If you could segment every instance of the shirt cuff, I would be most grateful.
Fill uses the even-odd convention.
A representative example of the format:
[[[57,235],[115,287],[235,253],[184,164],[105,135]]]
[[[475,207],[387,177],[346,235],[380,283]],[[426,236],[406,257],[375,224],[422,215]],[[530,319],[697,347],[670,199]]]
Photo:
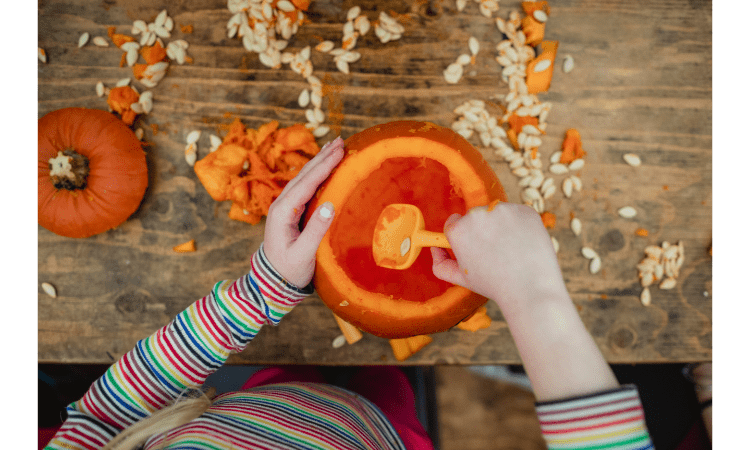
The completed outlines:
[[[597,448],[618,449],[652,449],[653,445],[646,427],[645,416],[636,385],[625,385],[619,388],[587,395],[552,401],[539,402],[535,404],[543,436],[547,443],[549,449]]]

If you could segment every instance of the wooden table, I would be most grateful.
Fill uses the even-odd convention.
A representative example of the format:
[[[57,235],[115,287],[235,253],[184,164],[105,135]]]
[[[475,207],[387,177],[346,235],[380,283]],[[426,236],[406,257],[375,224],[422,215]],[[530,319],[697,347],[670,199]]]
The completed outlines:
[[[712,203],[711,2],[554,0],[545,38],[560,42],[552,88],[539,97],[554,104],[541,150],[546,158],[559,148],[566,128],[578,128],[587,153],[582,192],[567,200],[558,192],[549,205],[560,219],[551,234],[560,242],[559,260],[573,301],[610,363],[703,361],[712,359],[711,318],[711,213]],[[39,0],[39,45],[48,53],[48,64],[39,63],[39,115],[64,107],[107,108],[105,100],[96,96],[95,85],[100,79],[109,87],[132,72],[119,66],[121,51],[114,47],[76,46],[82,32],[105,37],[109,25],[128,35],[135,19],[152,21],[165,3],[178,26],[192,24],[193,33],[174,32],[172,39],[186,38],[194,64],[172,65],[167,76],[155,89],[155,110],[138,122],[146,131],[150,185],[139,211],[118,228],[88,239],[66,239],[39,227],[39,281],[55,284],[60,295],[55,300],[39,290],[39,363],[110,363],[207,292],[216,281],[237,278],[248,270],[250,254],[262,243],[263,223],[253,226],[227,219],[229,203],[214,203],[182,156],[188,131],[203,129],[199,158],[208,151],[208,133],[223,135],[234,116],[253,128],[275,118],[285,127],[306,120],[296,98],[307,83],[286,66],[281,70],[267,69],[235,39],[227,39],[225,25],[231,16],[225,0],[211,0],[170,3],[141,0]],[[337,71],[331,59],[313,51],[315,74],[342,88],[335,95],[343,114],[340,133],[344,138],[371,125],[404,118],[431,121],[448,127],[456,118],[452,110],[467,99],[483,99],[508,90],[499,79],[494,47],[501,37],[493,21],[482,16],[473,2],[460,14],[452,1],[363,1],[360,5],[371,20],[383,9],[401,14],[407,28],[402,39],[382,45],[371,31],[358,41],[362,59],[352,64],[350,76]],[[230,357],[230,364],[396,364],[387,340],[368,335],[357,344],[333,350],[330,343],[340,333],[332,315],[316,296],[303,301],[278,327],[266,327],[244,353]],[[475,333],[457,330],[432,335],[435,342],[408,360],[407,364],[498,364],[520,362],[503,317],[494,304],[488,306],[493,326]],[[675,290],[653,289],[653,305],[641,306],[636,268],[646,245],[683,240],[687,255]],[[346,12],[355,2],[312,1],[309,19],[289,45],[295,51],[322,38],[339,41]],[[466,40],[473,35],[482,43],[478,58],[458,84],[446,84],[441,71],[468,49]],[[472,138],[498,175],[512,201],[520,201],[517,180],[501,158]],[[603,271],[593,276],[579,250],[583,244],[593,246],[603,258]],[[191,254],[174,254],[171,247],[194,237],[199,251]],[[570,211],[583,221],[583,234],[576,238],[568,228]],[[623,153],[639,153],[644,165],[635,169],[623,163]],[[502,1],[497,15],[505,18],[521,4],[516,1]],[[640,212],[633,221],[620,218],[616,211],[629,204]],[[559,68],[563,55],[575,58],[575,69],[566,75]],[[650,232],[646,238],[633,234],[641,226]]]

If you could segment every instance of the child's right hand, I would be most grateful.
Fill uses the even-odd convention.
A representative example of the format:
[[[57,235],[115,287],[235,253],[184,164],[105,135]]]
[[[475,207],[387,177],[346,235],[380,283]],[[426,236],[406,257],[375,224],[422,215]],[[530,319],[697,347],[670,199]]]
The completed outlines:
[[[433,272],[437,278],[461,286],[496,301],[505,314],[506,309],[528,306],[537,301],[569,298],[549,235],[543,225],[539,214],[529,206],[499,202],[490,212],[486,206],[473,208],[464,215],[454,214],[446,220],[444,231],[457,260],[450,259],[447,251],[432,246]]]

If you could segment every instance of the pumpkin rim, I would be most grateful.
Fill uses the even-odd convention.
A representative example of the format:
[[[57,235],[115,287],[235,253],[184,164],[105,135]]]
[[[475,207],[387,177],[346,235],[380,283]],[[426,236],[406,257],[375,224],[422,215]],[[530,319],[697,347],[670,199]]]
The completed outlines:
[[[357,133],[346,140],[347,155],[331,175],[319,188],[308,210],[313,210],[317,204],[331,200],[337,211],[344,205],[357,182],[377,170],[383,161],[400,157],[433,159],[448,171],[451,184],[459,189],[467,211],[473,207],[484,205],[495,199],[508,200],[496,175],[480,152],[453,130],[427,122],[398,121],[374,126]],[[366,290],[358,286],[346,273],[343,267],[336,263],[329,228],[316,252],[315,285],[321,299],[337,315],[366,331],[381,337],[401,337],[443,331],[455,325],[485,303],[487,299],[463,287],[454,285],[414,309],[412,301]],[[421,156],[410,144],[409,151],[389,145],[404,137],[417,138],[429,152],[422,151]],[[398,322],[387,328],[382,325],[392,320],[400,322],[412,321],[407,330],[401,330]],[[379,318],[374,325],[363,318],[369,314],[377,314]],[[342,297],[349,300],[346,304],[336,304]],[[386,128],[387,137],[377,132]],[[445,162],[457,163],[458,170],[451,164]],[[367,164],[359,163],[366,158]]]

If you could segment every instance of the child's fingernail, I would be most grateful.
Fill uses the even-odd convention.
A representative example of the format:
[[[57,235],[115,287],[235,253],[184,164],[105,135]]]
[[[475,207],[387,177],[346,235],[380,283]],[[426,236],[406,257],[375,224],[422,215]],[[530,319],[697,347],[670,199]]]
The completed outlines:
[[[328,219],[332,217],[334,208],[333,204],[330,202],[325,202],[321,207],[319,211],[319,213],[323,218]]]
[[[331,141],[328,141],[327,143],[322,146],[320,151],[322,152],[328,149],[331,144]]]

